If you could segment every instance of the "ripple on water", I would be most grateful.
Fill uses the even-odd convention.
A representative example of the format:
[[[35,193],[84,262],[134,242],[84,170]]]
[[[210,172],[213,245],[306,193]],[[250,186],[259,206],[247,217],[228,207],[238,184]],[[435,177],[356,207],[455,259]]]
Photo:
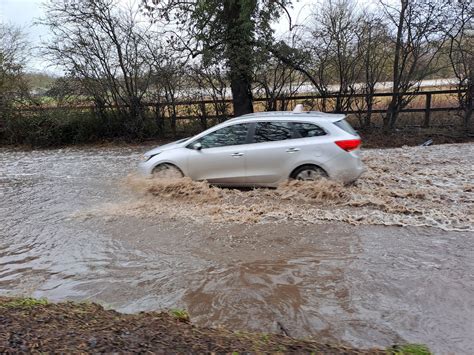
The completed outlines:
[[[70,149],[28,152],[0,150],[0,294],[20,294],[59,299],[95,300],[126,312],[176,307],[188,309],[196,322],[203,325],[225,325],[234,329],[257,329],[263,331],[285,332],[297,336],[317,335],[328,341],[341,340],[359,346],[384,346],[397,341],[422,342],[439,352],[472,353],[474,272],[473,217],[473,145],[447,145],[430,147],[363,151],[368,171],[355,185],[346,187],[335,182],[325,181],[313,184],[289,182],[276,189],[238,190],[217,188],[185,179],[159,182],[124,176],[132,170],[142,149],[116,148]],[[386,227],[381,225],[403,225],[407,228]]]

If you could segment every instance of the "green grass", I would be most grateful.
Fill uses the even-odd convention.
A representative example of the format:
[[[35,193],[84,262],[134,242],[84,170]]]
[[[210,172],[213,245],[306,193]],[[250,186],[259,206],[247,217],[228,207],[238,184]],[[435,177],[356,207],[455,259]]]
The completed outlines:
[[[422,344],[407,344],[405,345],[396,345],[388,349],[387,350],[388,354],[391,355],[430,355],[432,354],[427,346],[426,346]]]
[[[189,315],[187,312],[187,311],[179,309],[171,309],[169,312],[173,317],[181,321],[183,321],[188,322],[190,319]]]
[[[48,300],[44,299],[24,298],[20,298],[1,304],[0,303],[0,308],[31,308],[37,306],[44,305],[48,305]]]

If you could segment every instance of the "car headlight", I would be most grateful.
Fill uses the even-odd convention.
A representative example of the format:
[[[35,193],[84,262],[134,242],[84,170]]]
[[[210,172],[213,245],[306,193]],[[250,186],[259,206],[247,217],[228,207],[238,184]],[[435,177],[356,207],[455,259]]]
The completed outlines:
[[[153,157],[161,153],[157,153],[155,154],[149,155],[145,154],[140,157],[140,160],[143,162],[145,162],[149,160]]]

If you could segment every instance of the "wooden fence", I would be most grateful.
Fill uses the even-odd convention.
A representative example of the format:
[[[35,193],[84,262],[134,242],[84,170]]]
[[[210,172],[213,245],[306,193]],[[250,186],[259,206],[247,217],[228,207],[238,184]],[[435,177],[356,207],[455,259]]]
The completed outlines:
[[[173,102],[149,103],[142,104],[149,110],[161,111],[163,119],[169,119],[174,111],[176,120],[189,120],[226,119],[232,117],[232,99],[218,100],[208,99],[204,100],[186,100]],[[305,109],[314,109],[325,112],[333,112],[334,103],[336,99],[350,100],[349,109],[339,111],[339,113],[361,115],[367,114],[367,109],[353,106],[363,101],[366,95],[358,93],[345,95],[331,94],[323,96],[319,95],[307,95],[272,98],[254,98],[254,108],[257,113],[265,108],[265,103],[271,100],[276,101],[278,107],[283,107],[290,110],[298,103],[305,104]],[[400,113],[423,113],[425,126],[429,127],[432,112],[445,112],[462,110],[459,106],[458,96],[464,94],[466,91],[454,90],[435,90],[433,91],[425,91],[411,92],[401,96],[411,98],[411,103],[402,109]],[[386,113],[388,103],[393,94],[389,92],[379,92],[374,94],[374,105],[370,113]],[[50,106],[40,108],[47,110],[92,110],[96,108],[92,105],[77,105],[75,106]],[[218,114],[216,110],[217,105],[227,107],[225,111]],[[38,110],[38,107],[26,107],[21,110],[28,111]],[[436,98],[441,98],[442,105]],[[419,103],[420,97],[425,98]],[[173,106],[173,110],[168,109]],[[326,110],[319,109],[326,108]]]

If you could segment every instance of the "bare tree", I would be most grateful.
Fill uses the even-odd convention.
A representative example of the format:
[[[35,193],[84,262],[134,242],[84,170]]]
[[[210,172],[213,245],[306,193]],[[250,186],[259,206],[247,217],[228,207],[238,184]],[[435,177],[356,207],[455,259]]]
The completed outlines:
[[[208,66],[203,63],[198,63],[200,64],[189,67],[189,81],[194,87],[194,97],[197,97],[201,100],[211,100],[213,110],[219,122],[222,122],[230,116],[230,105],[225,101],[228,97],[230,93],[230,87],[227,78],[227,73],[225,69],[217,65]],[[207,120],[208,112],[205,104],[201,104],[199,108],[199,114],[201,118],[201,124],[204,130],[207,126]]]
[[[447,0],[435,1],[413,0],[400,0],[399,6],[393,6],[380,0],[389,24],[395,29],[396,35],[393,39],[394,45],[394,51],[392,75],[393,79],[393,94],[384,119],[384,131],[387,132],[395,127],[400,111],[414,98],[408,93],[418,91],[422,80],[437,72],[439,68],[436,62],[439,58],[439,54],[445,42],[447,37],[444,33],[444,28],[449,25],[445,20]]]
[[[266,56],[259,61],[261,63],[256,71],[254,81],[256,85],[255,89],[258,96],[262,96],[266,99],[265,104],[265,110],[268,111],[278,111],[276,110],[286,111],[288,108],[289,99],[296,95],[296,94],[303,83],[304,77],[292,67],[285,64],[280,60],[273,57]]]
[[[341,112],[349,109],[351,104],[350,95],[355,92],[355,84],[360,75],[360,68],[358,64],[362,55],[359,49],[357,36],[359,19],[355,7],[355,3],[351,0],[329,0],[324,6],[320,5],[316,6],[312,18],[312,25],[299,28],[300,32],[296,32],[292,47],[285,43],[281,43],[270,51],[283,62],[302,73],[311,83],[319,94],[324,97],[335,92],[336,96],[334,111]],[[324,111],[328,110],[324,99],[321,108]]]
[[[177,53],[173,52],[170,47],[168,47],[159,41],[154,40],[161,34],[154,32],[146,43],[146,50],[149,56],[148,63],[151,73],[151,81],[147,96],[147,100],[153,102],[155,107],[155,119],[161,134],[164,134],[165,117],[170,119],[170,126],[173,136],[176,137],[177,133],[178,101],[184,99],[186,95],[186,79],[185,60]]]
[[[332,74],[335,79],[334,83],[336,86],[336,101],[334,111],[339,112],[345,111],[350,109],[350,95],[356,91],[354,85],[359,76],[359,68],[358,64],[361,57],[358,45],[358,40],[357,36],[359,20],[355,7],[355,3],[351,0],[329,0],[328,5],[315,14],[315,27],[313,31],[313,42],[320,44],[314,47],[316,53],[327,52],[326,57],[330,58],[326,66],[325,70]]]
[[[24,79],[24,68],[29,50],[29,45],[23,32],[20,28],[10,25],[4,24],[0,24],[0,131],[5,128],[5,123],[12,113],[12,108],[14,103],[28,96],[28,90],[26,81]]]
[[[367,129],[371,127],[371,120],[373,108],[376,103],[375,98],[376,84],[387,79],[387,71],[392,53],[393,47],[389,45],[389,36],[388,29],[379,17],[371,13],[366,10],[360,20],[358,32],[357,30],[359,51],[362,54],[360,62],[361,68],[361,84],[360,91],[363,95],[363,100],[354,100],[359,111],[357,115],[361,121],[361,127]]]
[[[451,20],[455,25],[448,33],[449,39],[448,43],[450,64],[457,79],[457,85],[460,92],[458,97],[459,105],[462,108],[464,129],[467,134],[472,130],[472,118],[474,91],[474,30],[473,26],[474,16],[474,11],[470,2],[461,0],[451,4],[452,14]]]
[[[127,8],[121,7],[116,0],[90,0],[76,1],[50,0],[45,6],[45,17],[39,22],[49,27],[53,35],[51,40],[46,43],[44,51],[53,62],[65,70],[69,76],[78,79],[93,99],[98,110],[104,117],[107,107],[115,107],[124,119],[127,130],[133,134],[140,134],[143,127],[143,110],[142,101],[149,85],[151,73],[146,43],[150,40],[149,25],[140,22],[138,9],[133,7]]]

